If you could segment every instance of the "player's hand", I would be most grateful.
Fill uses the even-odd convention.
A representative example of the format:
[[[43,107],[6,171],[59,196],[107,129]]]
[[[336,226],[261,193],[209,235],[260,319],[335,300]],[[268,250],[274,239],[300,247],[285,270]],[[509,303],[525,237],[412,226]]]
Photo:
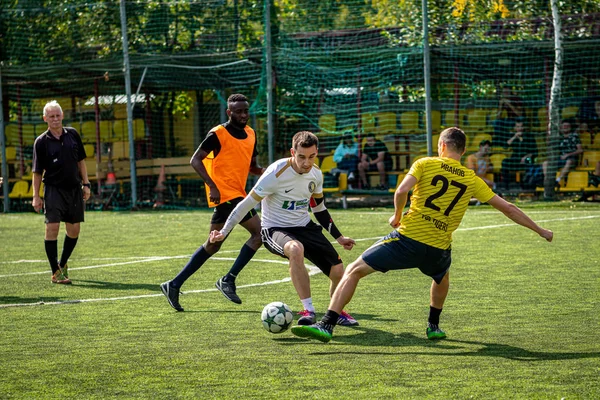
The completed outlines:
[[[343,246],[343,248],[347,250],[351,250],[355,244],[355,242],[353,239],[343,236],[342,236],[337,239],[337,241],[338,243]]]
[[[216,204],[220,204],[220,192],[216,186],[215,187],[211,187],[209,191],[209,197],[210,201]]]
[[[396,216],[396,213],[389,218],[389,222],[390,226],[394,228],[398,228],[400,226],[401,216]]]
[[[540,236],[547,240],[548,242],[552,242],[553,238],[553,232],[550,230],[543,229],[542,233],[540,233]]]
[[[83,197],[84,201],[87,201],[91,196],[91,189],[85,186],[83,188]]]
[[[220,231],[214,230],[212,231],[211,231],[209,235],[209,239],[210,243],[213,243],[222,241],[226,238],[225,237]]]
[[[43,204],[41,199],[38,195],[38,197],[34,197],[32,201],[32,205],[36,213],[38,213],[40,212],[42,208],[42,204]]]

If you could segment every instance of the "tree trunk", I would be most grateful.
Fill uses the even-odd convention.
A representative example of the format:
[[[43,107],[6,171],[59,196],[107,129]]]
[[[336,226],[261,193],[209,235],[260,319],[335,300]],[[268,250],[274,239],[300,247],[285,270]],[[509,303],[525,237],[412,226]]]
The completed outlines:
[[[548,163],[547,173],[544,180],[544,199],[551,199],[555,198],[554,190],[557,167],[557,163],[559,156],[558,152],[559,132],[559,104],[561,95],[562,75],[562,55],[563,51],[562,47],[561,24],[560,16],[558,8],[558,0],[551,0],[552,13],[554,26],[555,54],[554,73],[548,112],[549,117],[547,157]]]

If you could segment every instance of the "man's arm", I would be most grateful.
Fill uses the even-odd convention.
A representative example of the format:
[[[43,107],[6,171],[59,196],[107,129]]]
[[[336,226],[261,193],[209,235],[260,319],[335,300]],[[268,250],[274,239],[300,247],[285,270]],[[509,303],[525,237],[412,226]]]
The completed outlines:
[[[90,183],[87,172],[87,164],[86,166],[85,160],[79,160],[78,165],[82,182],[85,185],[90,185]],[[91,187],[85,186],[83,186],[83,197],[86,201],[90,198],[91,194]]]
[[[262,167],[258,164],[257,157],[253,156],[251,160],[250,171],[251,174],[259,176],[263,174],[266,169],[267,168]]]
[[[553,238],[553,232],[539,226],[521,210],[513,204],[496,195],[490,200],[487,202],[492,206],[501,212],[514,222],[522,226],[532,230],[549,242],[551,242]]]
[[[38,212],[41,210],[42,206],[42,202],[41,198],[39,194],[42,180],[42,175],[41,173],[33,172],[32,184],[33,186],[33,196],[32,205],[35,211]]]
[[[222,241],[228,236],[231,231],[244,217],[250,211],[263,199],[253,190],[239,203],[238,203],[227,219],[223,227],[219,232],[215,230],[210,233],[209,238],[210,242],[213,243],[218,241]]]
[[[394,205],[395,207],[394,214],[389,220],[390,225],[394,228],[397,228],[400,224],[401,219],[404,208],[408,199],[408,194],[412,189],[417,182],[417,178],[412,175],[406,175],[406,176],[396,190],[394,194]]]
[[[313,193],[311,200],[311,206],[313,213],[319,224],[323,227],[335,238],[338,243],[348,250],[351,250],[355,243],[354,240],[343,236],[335,224],[330,214],[325,206],[324,198],[322,193]]]
[[[216,204],[220,204],[220,193],[216,185],[209,175],[202,161],[202,160],[208,156],[208,154],[206,151],[199,147],[193,155],[190,161],[190,163],[193,168],[203,180],[209,188],[209,200]]]

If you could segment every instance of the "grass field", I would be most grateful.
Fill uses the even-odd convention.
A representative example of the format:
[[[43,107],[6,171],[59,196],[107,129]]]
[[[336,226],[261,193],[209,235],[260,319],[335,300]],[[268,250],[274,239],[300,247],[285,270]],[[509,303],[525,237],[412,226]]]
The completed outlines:
[[[454,237],[451,288],[440,323],[449,339],[431,343],[425,337],[430,279],[414,270],[372,275],[362,281],[347,310],[361,322],[358,328],[337,327],[330,344],[296,338],[288,331],[279,335],[268,334],[260,324],[260,311],[269,301],[283,301],[296,311],[302,308],[289,278],[286,262],[261,249],[237,280],[242,306],[227,301],[214,287],[215,281],[228,270],[247,234],[237,227],[221,251],[184,285],[181,302],[187,311],[178,313],[168,306],[157,285],[175,275],[208,234],[209,211],[115,213],[90,212],[69,265],[73,286],[52,285],[43,245],[43,216],[32,214],[0,214],[0,398],[210,398],[347,399],[455,398],[584,399],[600,398],[600,347],[596,334],[600,328],[600,207],[596,204],[531,204],[524,208],[535,221],[555,232],[555,241],[549,244],[532,232],[512,224],[505,216],[485,206],[471,208]],[[391,228],[386,225],[391,209],[332,210],[333,217],[344,234],[358,240],[354,250],[340,252],[346,265]],[[328,305],[328,279],[320,273],[311,276],[314,304],[321,315]],[[61,229],[59,249],[65,234]]]

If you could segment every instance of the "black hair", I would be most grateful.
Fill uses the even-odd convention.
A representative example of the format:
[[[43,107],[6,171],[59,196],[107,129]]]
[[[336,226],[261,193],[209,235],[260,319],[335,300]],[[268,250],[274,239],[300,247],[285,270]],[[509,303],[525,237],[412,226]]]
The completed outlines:
[[[228,105],[231,103],[242,102],[240,101],[248,102],[248,100],[246,96],[242,94],[233,94],[229,96],[227,100]]]

